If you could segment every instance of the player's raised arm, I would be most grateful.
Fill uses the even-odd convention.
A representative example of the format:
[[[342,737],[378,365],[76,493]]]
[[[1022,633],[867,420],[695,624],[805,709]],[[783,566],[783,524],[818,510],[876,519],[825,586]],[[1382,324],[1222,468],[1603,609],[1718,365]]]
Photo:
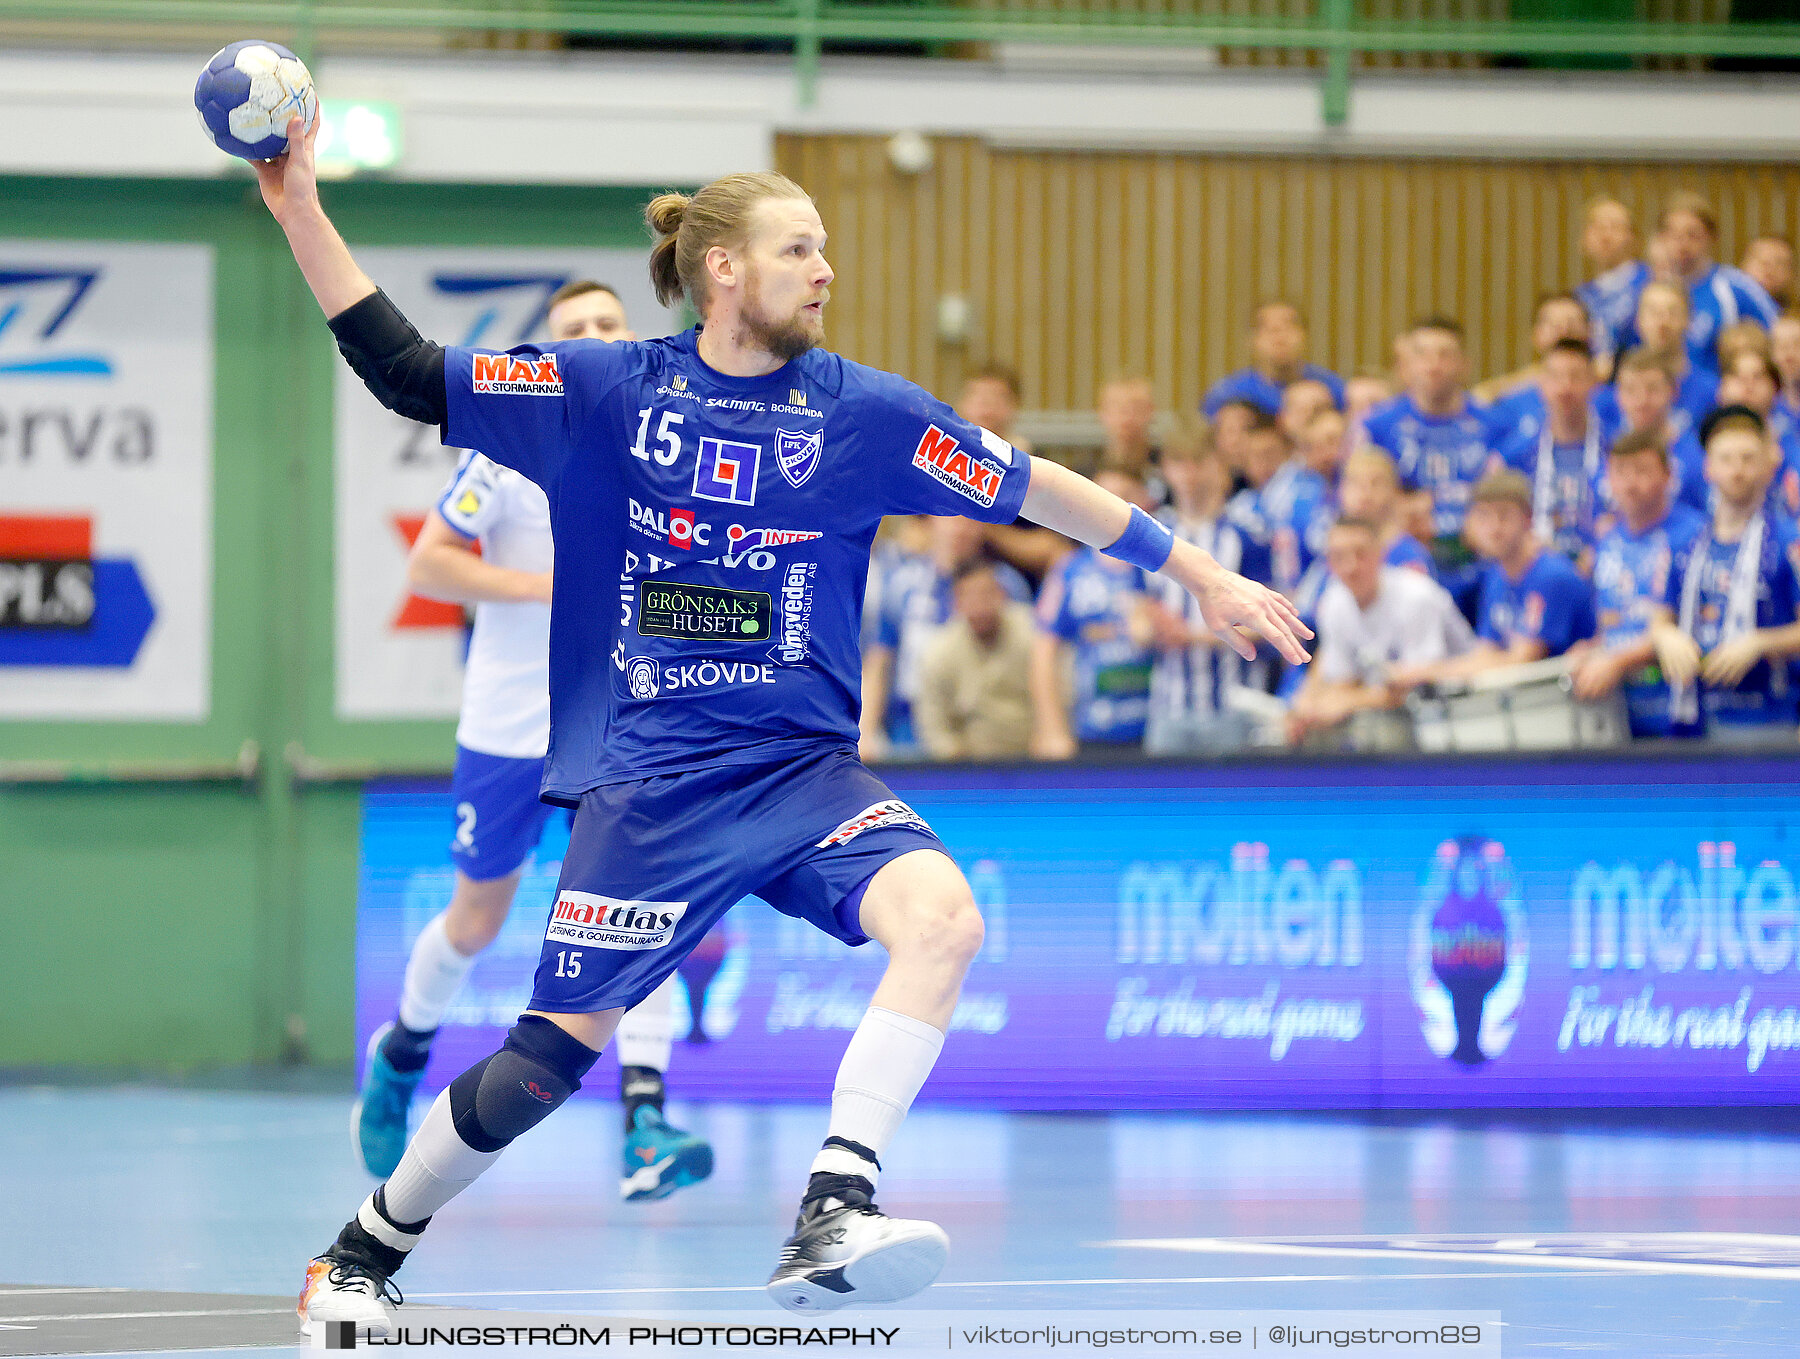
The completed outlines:
[[[1172,578],[1199,601],[1205,623],[1246,659],[1254,659],[1255,647],[1243,631],[1265,638],[1289,662],[1298,664],[1310,659],[1300,639],[1313,636],[1284,596],[1224,568],[1204,550],[1176,538],[1157,521],[1066,467],[1039,457],[1031,457],[1029,483],[1020,512],[1028,519],[1102,550],[1116,558]]]
[[[252,162],[265,203],[285,233],[296,260],[327,318],[333,318],[376,291],[376,285],[357,265],[340,235],[327,217],[319,200],[315,164],[315,145],[323,120],[315,118],[311,131],[304,131],[298,116],[288,124],[289,152],[272,160]]]
[[[318,198],[314,150],[321,120],[306,133],[297,117],[288,124],[289,151],[273,160],[253,162],[264,200],[286,236],[295,258],[327,319],[345,359],[382,404],[399,415],[424,423],[444,426],[449,415],[445,391],[445,355],[439,346],[423,339],[387,297],[356,264],[341,236],[327,217]]]

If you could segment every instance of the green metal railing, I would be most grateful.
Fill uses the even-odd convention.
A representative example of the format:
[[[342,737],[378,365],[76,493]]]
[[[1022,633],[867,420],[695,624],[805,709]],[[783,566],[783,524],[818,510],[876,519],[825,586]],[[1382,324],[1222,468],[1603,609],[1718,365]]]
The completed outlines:
[[[792,46],[802,104],[811,104],[825,43],[966,44],[1013,42],[1065,44],[1258,48],[1317,53],[1323,65],[1322,97],[1326,122],[1340,125],[1347,116],[1353,59],[1356,55],[1433,53],[1569,58],[1800,58],[1800,21],[1760,24],[1586,18],[1565,20],[1401,19],[1370,16],[1371,0],[1309,0],[1272,15],[1223,14],[1216,0],[918,0],[512,0],[61,0],[47,10],[42,0],[0,0],[0,21],[208,29],[292,39],[303,55],[315,51],[321,33],[352,42],[357,31],[427,29],[584,37],[757,40]]]

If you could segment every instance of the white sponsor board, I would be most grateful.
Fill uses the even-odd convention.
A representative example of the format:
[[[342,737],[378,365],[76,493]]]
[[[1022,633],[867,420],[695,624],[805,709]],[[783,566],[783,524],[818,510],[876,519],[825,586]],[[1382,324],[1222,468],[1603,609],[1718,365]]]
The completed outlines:
[[[205,721],[210,711],[212,605],[213,253],[203,245],[0,240],[0,719]]]
[[[387,412],[345,366],[340,365],[335,387],[336,495],[336,712],[345,720],[452,717],[458,710],[464,640],[456,609],[410,599],[404,574],[410,541],[453,471],[460,451],[441,446],[437,431]],[[617,289],[636,334],[646,338],[670,333],[679,322],[675,314],[657,304],[649,286],[646,249],[540,250],[385,247],[357,250],[358,261],[425,336],[442,344],[470,344],[497,350],[547,338],[543,323],[546,300],[564,282],[586,277]]]

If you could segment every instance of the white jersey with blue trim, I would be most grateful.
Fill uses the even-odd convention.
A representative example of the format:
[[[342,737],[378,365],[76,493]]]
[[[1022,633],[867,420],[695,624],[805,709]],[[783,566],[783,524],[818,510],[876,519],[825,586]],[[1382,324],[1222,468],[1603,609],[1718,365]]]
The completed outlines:
[[[477,604],[465,669],[457,742],[467,749],[506,758],[542,759],[547,752],[550,726],[549,682],[550,606],[541,603],[484,601]],[[552,571],[553,549],[549,505],[544,491],[521,475],[474,451],[465,452],[435,508],[447,524],[463,537],[480,542],[483,561],[532,574]]]
[[[1248,663],[1226,644],[1216,642],[1157,652],[1150,672],[1149,721],[1158,723],[1227,711],[1227,694],[1232,687],[1246,686],[1267,692],[1272,664],[1261,657]],[[1180,539],[1204,549],[1229,572],[1242,570],[1245,545],[1241,531],[1223,513],[1213,519],[1185,520],[1170,508],[1157,516]],[[1192,632],[1208,631],[1199,601],[1176,582],[1161,574],[1149,577],[1150,589],[1168,611],[1183,620]]]
[[[547,494],[557,553],[550,649],[551,733],[544,792],[568,804],[593,787],[686,770],[779,762],[829,745],[856,746],[860,695],[860,625],[872,540],[884,514],[964,515],[991,523],[1011,523],[1020,513],[1030,476],[1030,459],[909,381],[817,349],[763,376],[736,377],[716,372],[699,357],[696,329],[664,339],[607,343],[583,340],[493,354],[456,346],[446,349],[447,437],[529,477]]]

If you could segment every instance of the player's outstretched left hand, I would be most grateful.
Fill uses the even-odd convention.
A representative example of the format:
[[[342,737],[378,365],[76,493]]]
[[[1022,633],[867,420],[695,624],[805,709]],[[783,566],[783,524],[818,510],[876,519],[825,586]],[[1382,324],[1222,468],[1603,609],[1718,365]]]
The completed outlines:
[[[1221,567],[1202,553],[1203,567],[1177,545],[1177,553],[1164,569],[1193,594],[1201,604],[1202,617],[1211,630],[1248,661],[1255,658],[1254,636],[1266,640],[1285,659],[1296,666],[1311,659],[1301,640],[1314,637],[1284,595]]]

